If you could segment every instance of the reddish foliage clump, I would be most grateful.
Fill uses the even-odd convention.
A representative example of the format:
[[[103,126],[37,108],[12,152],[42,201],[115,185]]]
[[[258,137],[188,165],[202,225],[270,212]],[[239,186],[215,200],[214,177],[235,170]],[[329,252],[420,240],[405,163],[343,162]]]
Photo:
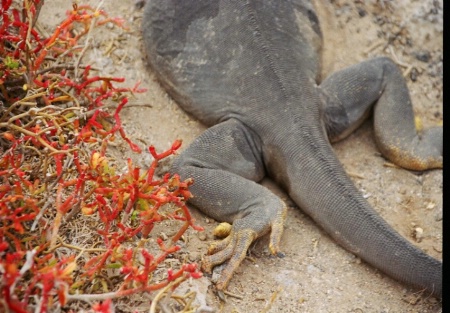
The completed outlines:
[[[124,78],[93,75],[91,67],[79,64],[83,54],[82,47],[92,25],[100,26],[109,21],[122,28],[122,20],[109,18],[106,13],[87,6],[74,6],[65,19],[48,38],[43,38],[33,26],[44,0],[24,0],[20,7],[14,7],[12,0],[2,0],[0,10],[0,174],[0,289],[1,295],[0,308],[16,312],[47,312],[58,306],[65,306],[68,300],[106,300],[91,307],[96,312],[113,312],[111,299],[144,291],[151,292],[168,286],[175,288],[183,279],[201,277],[196,264],[182,264],[178,270],[169,269],[163,279],[155,280],[155,269],[170,255],[181,249],[176,244],[188,227],[200,230],[195,224],[184,202],[192,195],[188,190],[191,180],[182,181],[178,175],[166,175],[158,180],[153,176],[160,160],[176,153],[182,142],[177,141],[165,152],[157,154],[154,147],[148,147],[154,159],[148,170],[144,172],[129,160],[127,169],[119,175],[107,152],[108,143],[119,133],[133,152],[142,152],[126,135],[119,114],[128,101],[126,94],[143,91],[137,87],[132,88],[116,87]],[[92,217],[91,222],[94,226],[90,243],[101,242],[102,247],[80,247],[64,242],[64,230],[73,217]],[[160,237],[156,241],[159,252],[156,256],[143,246],[154,226],[165,220],[176,220],[182,223],[177,233],[166,244]],[[121,278],[107,291],[92,286],[92,281],[104,274],[113,271]],[[113,114],[104,108],[116,103]]]

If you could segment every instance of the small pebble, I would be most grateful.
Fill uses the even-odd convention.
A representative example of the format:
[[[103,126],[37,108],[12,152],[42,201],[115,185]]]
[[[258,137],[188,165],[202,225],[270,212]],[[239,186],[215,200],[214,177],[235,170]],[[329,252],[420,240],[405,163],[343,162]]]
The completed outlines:
[[[168,238],[168,236],[163,232],[160,233],[160,238],[164,241],[166,241]]]
[[[199,240],[203,241],[207,240],[207,236],[206,236],[205,232],[198,232],[197,235],[199,239]]]
[[[357,11],[358,9],[358,13],[360,17],[363,17],[367,15],[367,11],[366,11],[362,8],[358,8]]]
[[[426,63],[430,61],[431,57],[431,55],[429,51],[416,51],[418,52],[414,52],[414,55],[418,60]]]
[[[421,242],[423,238],[423,229],[420,227],[416,227],[413,232],[413,236],[416,241],[417,242]]]
[[[188,256],[190,262],[197,262],[201,260],[201,254],[198,252],[190,252]]]

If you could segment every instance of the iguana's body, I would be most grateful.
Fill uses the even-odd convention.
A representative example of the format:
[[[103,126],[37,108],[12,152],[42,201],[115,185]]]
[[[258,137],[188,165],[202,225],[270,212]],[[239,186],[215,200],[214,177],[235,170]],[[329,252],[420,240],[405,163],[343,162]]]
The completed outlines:
[[[184,178],[193,177],[195,182],[191,189],[194,196],[191,202],[211,217],[221,221],[233,222],[233,231],[227,239],[213,246],[203,261],[203,268],[210,271],[213,266],[229,260],[216,287],[224,289],[252,241],[271,231],[270,250],[277,254],[286,210],[282,201],[270,191],[257,183],[267,175],[281,185],[300,208],[308,214],[337,241],[350,251],[394,278],[441,296],[442,263],[423,253],[398,234],[372,209],[347,176],[332,150],[328,137],[333,140],[343,138],[364,119],[375,102],[374,119],[376,139],[382,153],[392,161],[406,168],[418,170],[442,167],[442,128],[431,129],[419,137],[416,133],[413,113],[407,88],[401,73],[388,58],[377,58],[337,72],[321,83],[317,81],[320,65],[321,34],[317,18],[309,1],[256,0],[252,1],[191,1],[159,0],[147,4],[143,22],[144,39],[150,63],[164,87],[184,109],[208,125],[214,125],[203,134],[178,158],[172,170]]]

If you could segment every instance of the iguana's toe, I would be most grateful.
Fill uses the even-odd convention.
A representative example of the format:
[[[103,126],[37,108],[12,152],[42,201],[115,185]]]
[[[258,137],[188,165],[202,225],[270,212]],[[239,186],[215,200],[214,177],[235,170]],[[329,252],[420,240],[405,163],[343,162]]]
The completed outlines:
[[[274,255],[281,256],[281,255],[285,256],[280,251],[280,246],[281,238],[283,231],[284,227],[284,223],[286,216],[287,211],[287,207],[285,205],[279,215],[273,222],[271,226],[271,231],[269,245],[270,252]]]

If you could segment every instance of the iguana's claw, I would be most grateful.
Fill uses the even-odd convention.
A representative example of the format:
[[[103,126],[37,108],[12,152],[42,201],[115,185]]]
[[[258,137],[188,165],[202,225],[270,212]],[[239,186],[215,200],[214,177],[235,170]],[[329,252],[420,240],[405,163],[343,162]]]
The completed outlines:
[[[280,255],[279,246],[283,230],[283,226],[286,214],[286,207],[284,207],[276,213],[272,220],[267,222],[265,227],[261,227],[261,220],[258,221],[259,226],[242,228],[238,227],[243,224],[246,225],[245,220],[251,220],[251,214],[242,219],[235,221],[233,228],[229,236],[222,240],[212,243],[208,250],[208,255],[204,256],[202,260],[202,269],[210,274],[214,266],[221,264],[228,260],[228,263],[222,272],[220,277],[216,283],[217,290],[225,290],[235,271],[243,260],[249,247],[254,240],[271,230],[269,249],[273,255]]]

